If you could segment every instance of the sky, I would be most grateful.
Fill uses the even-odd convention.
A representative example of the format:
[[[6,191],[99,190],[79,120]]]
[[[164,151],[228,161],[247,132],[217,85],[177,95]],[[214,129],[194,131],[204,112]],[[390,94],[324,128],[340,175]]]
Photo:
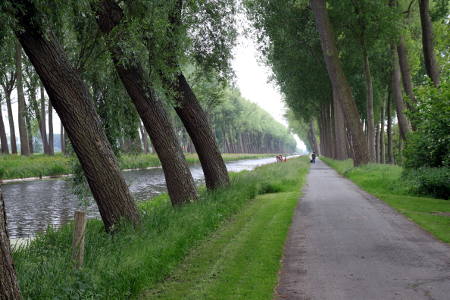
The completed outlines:
[[[272,73],[269,67],[259,61],[259,55],[256,44],[250,37],[246,37],[241,33],[238,38],[238,42],[233,52],[234,58],[232,62],[232,66],[236,76],[235,81],[243,97],[259,106],[268,112],[273,118],[286,127],[288,126],[287,121],[284,117],[286,108],[282,99],[282,95],[274,82],[269,82]],[[297,142],[297,147],[306,152],[306,147],[296,134],[294,137]]]

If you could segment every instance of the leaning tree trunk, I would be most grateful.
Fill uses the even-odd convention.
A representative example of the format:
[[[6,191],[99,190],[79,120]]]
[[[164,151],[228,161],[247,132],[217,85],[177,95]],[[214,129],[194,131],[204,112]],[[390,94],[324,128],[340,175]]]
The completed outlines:
[[[228,172],[221,154],[211,127],[208,121],[207,115],[201,106],[197,98],[186,79],[181,71],[178,71],[172,80],[163,75],[163,79],[168,88],[175,92],[174,97],[176,105],[174,107],[177,114],[181,120],[187,131],[198,155],[205,177],[206,185],[208,189],[212,189],[227,185],[229,182]],[[176,0],[172,10],[169,14],[169,20],[170,26],[168,32],[169,46],[168,53],[173,53],[179,46],[176,42],[175,32],[182,26],[181,16],[182,6],[182,0]],[[169,55],[166,62],[169,67],[175,70],[179,69],[179,66],[176,55]]]
[[[411,131],[411,127],[410,123],[405,114],[406,106],[403,100],[401,88],[401,84],[400,79],[401,76],[399,66],[398,57],[394,46],[392,52],[392,80],[391,85],[392,95],[395,103],[398,121],[401,139],[406,140],[407,134]]]
[[[2,193],[0,186],[0,299],[8,300],[21,299],[21,296],[18,284],[15,270],[12,258],[9,237],[7,231],[7,224],[6,215]]]
[[[184,125],[191,139],[199,158],[205,177],[206,185],[208,189],[212,189],[226,185],[229,183],[228,173],[206,114],[200,104],[183,74],[180,72],[177,76],[177,82],[172,85],[177,93],[175,97],[176,105],[174,108]]]
[[[320,36],[324,58],[332,85],[338,95],[346,120],[348,129],[352,137],[352,142],[354,149],[354,165],[356,166],[368,163],[369,159],[367,142],[365,138],[360,120],[360,116],[355,102],[352,95],[350,86],[347,81],[340,62],[334,34],[327,12],[325,4],[325,0],[312,0],[310,1],[316,22],[316,26]]]
[[[18,105],[18,117],[19,131],[21,147],[21,154],[26,156],[30,155],[29,141],[28,138],[26,120],[25,121],[26,113],[26,106],[23,88],[22,55],[22,49],[20,45],[19,41],[16,41],[15,56],[16,78],[17,91]]]
[[[407,105],[410,110],[414,110],[414,104],[416,103],[416,99],[413,90],[413,86],[411,76],[410,68],[408,60],[408,54],[406,46],[404,40],[403,36],[400,36],[399,42],[397,46],[397,51],[399,59],[399,63],[404,91],[405,91],[411,102],[407,102]]]
[[[4,123],[2,111],[1,102],[0,103],[0,135],[1,153],[4,154],[9,154],[9,150],[6,133]]]
[[[436,61],[434,50],[433,31],[431,18],[429,12],[429,0],[419,0],[420,14],[421,23],[422,31],[422,41],[425,67],[428,75],[432,80],[435,86],[439,86],[440,82],[440,74],[439,67]]]
[[[373,100],[373,82],[370,67],[368,55],[367,50],[365,44],[363,44],[364,73],[366,84],[366,90],[367,112],[367,128],[368,142],[369,156],[371,161],[375,161],[376,154],[375,147],[375,134],[374,123]]]
[[[128,58],[129,63],[125,64],[122,63],[124,55],[120,47],[120,41],[109,41],[108,46],[110,50],[115,67],[118,74],[137,110],[151,139],[152,144],[159,157],[164,172],[169,195],[173,205],[178,205],[197,199],[197,193],[193,178],[186,161],[173,127],[161,101],[157,97],[149,82],[145,79],[144,72],[140,64],[135,61],[131,58]],[[99,5],[97,13],[97,21],[100,29],[105,35],[109,34],[114,27],[119,24],[123,17],[123,13],[120,7],[111,1],[102,1]]]
[[[119,169],[117,160],[107,139],[87,87],[76,70],[71,65],[63,49],[54,36],[50,31],[41,27],[38,13],[31,0],[11,1],[17,22],[20,26],[15,33],[39,76],[47,92],[51,102],[62,122],[72,143],[73,148],[80,161],[95,200],[98,206],[106,230],[111,230],[113,226],[123,219],[127,220],[135,224],[139,222],[139,213],[129,191],[126,183]]]
[[[8,117],[9,126],[10,132],[10,137],[11,153],[13,154],[17,154],[17,148],[15,132],[14,118],[12,110],[11,99],[11,92],[9,91],[5,91],[5,96],[7,105]]]

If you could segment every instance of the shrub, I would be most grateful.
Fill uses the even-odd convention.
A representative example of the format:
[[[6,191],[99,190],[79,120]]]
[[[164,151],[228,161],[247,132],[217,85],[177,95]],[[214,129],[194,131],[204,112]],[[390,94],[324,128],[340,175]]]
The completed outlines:
[[[450,193],[450,167],[441,167],[439,168],[428,168],[410,169],[406,169],[403,174],[403,177],[412,183],[411,188],[413,192],[419,194],[430,195],[438,198],[449,199]]]

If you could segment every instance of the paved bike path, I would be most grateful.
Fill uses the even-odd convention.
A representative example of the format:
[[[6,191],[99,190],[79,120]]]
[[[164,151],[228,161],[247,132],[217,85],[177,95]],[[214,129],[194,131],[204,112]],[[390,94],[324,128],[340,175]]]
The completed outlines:
[[[389,207],[385,203],[366,193],[348,180],[343,178],[321,161],[317,161],[311,168],[303,197],[298,205],[285,249],[279,284],[277,288],[277,299],[397,299],[450,299],[450,246],[435,239],[416,225]]]

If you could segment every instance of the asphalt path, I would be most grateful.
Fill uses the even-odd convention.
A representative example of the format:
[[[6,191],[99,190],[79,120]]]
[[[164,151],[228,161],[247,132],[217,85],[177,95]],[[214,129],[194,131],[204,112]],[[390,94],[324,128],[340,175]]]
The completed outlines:
[[[378,199],[364,192],[348,180],[342,177],[322,162],[318,161],[311,168],[303,196],[298,205],[285,249],[280,279],[275,298],[280,299],[408,299],[450,299],[450,246],[437,240]]]

